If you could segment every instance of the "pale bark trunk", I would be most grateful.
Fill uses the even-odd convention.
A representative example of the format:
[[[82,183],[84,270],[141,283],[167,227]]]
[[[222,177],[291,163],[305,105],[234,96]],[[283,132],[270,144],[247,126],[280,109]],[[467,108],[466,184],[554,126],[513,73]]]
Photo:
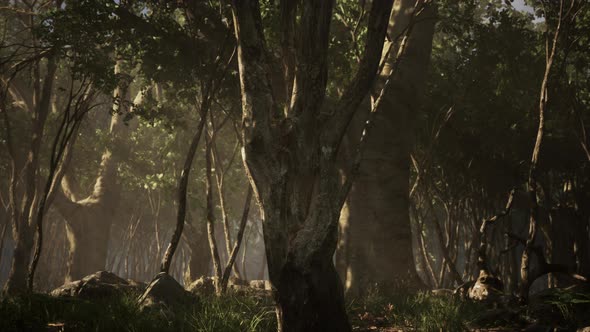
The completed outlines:
[[[120,190],[116,181],[116,161],[109,150],[103,154],[99,175],[96,181],[94,191],[90,196],[82,200],[76,201],[64,194],[58,194],[55,198],[54,203],[65,220],[67,238],[69,246],[67,265],[66,281],[78,280],[89,274],[105,269],[110,233],[110,228],[116,216]],[[67,176],[64,183],[68,183]]]
[[[63,193],[55,197],[54,203],[65,220],[69,251],[65,281],[77,280],[97,271],[105,269],[106,265],[111,226],[117,215],[121,188],[118,183],[117,165],[127,152],[124,147],[127,136],[135,125],[127,125],[122,121],[125,114],[123,107],[127,94],[127,82],[123,82],[115,90],[113,95],[116,100],[110,124],[111,141],[102,156],[98,174],[91,195],[81,200],[77,200],[79,193],[73,186],[71,181],[67,175],[62,182]],[[134,103],[141,103],[144,91],[140,91]],[[119,73],[120,64],[118,63],[114,72]]]
[[[347,271],[347,291],[358,296],[370,285],[377,284],[385,292],[400,286],[421,287],[422,283],[416,273],[412,249],[412,239],[409,214],[410,153],[413,145],[413,122],[419,107],[419,101],[425,86],[426,70],[429,64],[435,20],[433,7],[428,5],[418,17],[409,37],[408,43],[395,69],[395,52],[391,52],[386,60],[382,76],[383,81],[394,71],[389,85],[385,91],[372,128],[368,137],[367,148],[362,160],[358,176],[348,197],[346,211],[341,218],[341,226],[346,229],[349,236],[346,250],[350,259]],[[408,26],[416,0],[397,1],[391,17],[389,32],[391,38],[395,38]]]

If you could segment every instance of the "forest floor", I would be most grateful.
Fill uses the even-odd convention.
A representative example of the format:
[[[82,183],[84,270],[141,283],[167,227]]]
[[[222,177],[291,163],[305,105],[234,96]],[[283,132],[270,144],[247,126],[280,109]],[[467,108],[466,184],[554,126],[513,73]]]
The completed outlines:
[[[137,305],[137,295],[131,294],[109,298],[89,300],[73,298],[54,298],[42,293],[19,298],[5,298],[0,301],[0,331],[53,331],[191,331],[208,332],[259,331],[264,332],[276,330],[275,316],[271,300],[266,297],[231,294],[221,297],[210,296],[202,297],[193,305],[143,313]],[[590,294],[577,291],[553,289],[532,297],[529,306],[507,305],[490,306],[449,297],[435,296],[429,293],[401,295],[392,298],[373,293],[367,294],[363,299],[350,300],[347,308],[354,331],[378,331],[382,332],[403,331],[576,331],[590,325]]]

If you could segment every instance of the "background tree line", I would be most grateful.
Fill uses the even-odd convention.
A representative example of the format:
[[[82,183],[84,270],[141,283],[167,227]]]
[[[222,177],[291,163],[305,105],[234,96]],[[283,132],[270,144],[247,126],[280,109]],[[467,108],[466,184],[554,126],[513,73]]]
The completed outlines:
[[[305,329],[349,330],[342,294],[359,295],[371,286],[390,293],[405,288],[454,288],[479,276],[482,242],[488,271],[502,279],[510,292],[522,291],[522,265],[535,273],[555,264],[569,275],[588,276],[590,202],[588,168],[589,38],[590,14],[583,1],[529,2],[534,13],[524,12],[503,1],[233,1],[22,1],[0,1],[2,17],[0,60],[2,77],[1,106],[0,193],[0,277],[7,293],[49,289],[105,268],[127,278],[148,281],[161,269],[187,284],[204,275],[270,280],[276,290],[279,317],[285,331]],[[539,128],[539,106],[545,107],[542,138],[536,169],[531,182],[531,155]],[[535,288],[568,284],[571,277],[555,273],[531,286]],[[503,210],[510,196],[509,213],[482,232],[481,223]],[[538,256],[537,247],[545,256],[529,266],[520,262],[524,251]],[[318,313],[333,320],[316,319]]]

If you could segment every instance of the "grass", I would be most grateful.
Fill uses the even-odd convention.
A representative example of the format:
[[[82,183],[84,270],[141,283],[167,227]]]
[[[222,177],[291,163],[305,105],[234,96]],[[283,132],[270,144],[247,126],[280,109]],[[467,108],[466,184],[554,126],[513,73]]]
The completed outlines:
[[[586,292],[580,292],[575,289],[564,289],[557,288],[544,291],[542,295],[527,308],[526,315],[530,316],[539,321],[548,324],[556,321],[560,321],[562,326],[571,329],[581,326],[590,326],[590,293]]]
[[[196,305],[169,308],[171,310],[141,312],[136,303],[136,294],[92,301],[77,299],[60,299],[41,294],[34,294],[25,297],[0,299],[0,331],[46,331],[49,323],[65,324],[65,331],[120,331],[139,332],[162,331],[221,332],[231,331],[258,332],[276,331],[276,319],[273,305],[270,299],[243,295],[231,294],[221,297],[201,297]],[[350,299],[347,308],[352,325],[358,331],[379,330],[379,328],[393,327],[407,331],[464,331],[478,327],[522,327],[533,323],[570,328],[590,325],[590,294],[561,290],[551,290],[529,306],[492,309],[484,305],[449,297],[432,295],[429,291],[412,294],[397,293],[393,296],[385,296],[374,289],[368,291],[362,298]]]
[[[141,312],[135,301],[136,297],[131,295],[92,301],[77,299],[59,299],[40,294],[35,294],[25,297],[0,300],[0,331],[46,331],[49,323],[63,323],[66,331],[121,331],[138,332],[161,331],[222,332],[228,331],[263,332],[277,330],[273,307],[267,301],[255,298],[229,295],[221,298],[213,297],[201,299],[200,304],[187,307],[175,307],[168,311]]]
[[[435,296],[428,292],[420,292],[416,294],[408,294],[401,292],[393,296],[385,296],[374,290],[369,290],[364,297],[349,302],[349,315],[353,325],[367,329],[373,326],[392,326],[402,329],[409,329],[419,331],[461,331],[468,330],[468,324],[481,310],[481,306],[475,303],[463,301],[451,297]]]

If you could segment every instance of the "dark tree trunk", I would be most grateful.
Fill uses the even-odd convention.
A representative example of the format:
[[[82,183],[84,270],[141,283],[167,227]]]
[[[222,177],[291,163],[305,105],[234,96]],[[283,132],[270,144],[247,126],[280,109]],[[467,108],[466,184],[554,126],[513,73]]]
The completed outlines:
[[[32,227],[23,227],[14,235],[15,241],[15,245],[12,259],[10,272],[5,287],[5,293],[8,295],[17,295],[27,290],[27,282],[28,270],[31,260],[31,255],[33,248],[33,241],[34,233]]]
[[[277,295],[282,315],[284,331],[351,331],[347,318],[342,284],[333,264],[321,264],[308,271],[302,271],[298,269],[292,259],[288,259],[281,276],[281,286]]]

